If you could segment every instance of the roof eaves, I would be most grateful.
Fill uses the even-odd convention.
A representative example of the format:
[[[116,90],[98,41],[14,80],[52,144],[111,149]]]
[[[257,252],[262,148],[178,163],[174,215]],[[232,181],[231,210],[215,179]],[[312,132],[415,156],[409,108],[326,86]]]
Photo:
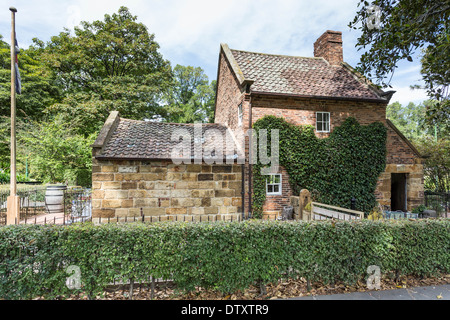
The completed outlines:
[[[311,95],[307,95],[288,93],[267,92],[257,91],[252,91],[253,96],[254,95],[264,95],[281,96],[297,98],[308,99],[312,99],[335,100],[343,100],[370,102],[385,103],[387,99],[381,98],[366,98],[362,97],[342,96],[325,96]]]
[[[388,103],[390,99],[392,96],[393,92],[389,91],[390,92],[384,92],[384,91],[380,89],[368,79],[347,63],[342,61],[342,65],[354,78],[356,80],[366,87],[370,90],[380,98],[380,100],[384,100]]]

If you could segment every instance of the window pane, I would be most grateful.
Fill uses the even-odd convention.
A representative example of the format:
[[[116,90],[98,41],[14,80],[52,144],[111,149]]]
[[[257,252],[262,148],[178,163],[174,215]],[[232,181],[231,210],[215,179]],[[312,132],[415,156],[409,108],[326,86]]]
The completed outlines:
[[[281,176],[279,175],[274,175],[274,183],[280,183],[281,179]]]
[[[281,186],[278,185],[274,185],[273,188],[274,192],[273,190],[274,193],[279,193],[279,187]]]
[[[322,121],[322,113],[317,113],[317,119],[318,123],[320,121]]]
[[[322,122],[317,122],[317,131],[323,131],[323,129]]]
[[[268,185],[267,188],[268,193],[273,193],[273,185]]]
[[[329,113],[324,113],[323,116],[323,120],[326,122],[330,121],[329,120]]]

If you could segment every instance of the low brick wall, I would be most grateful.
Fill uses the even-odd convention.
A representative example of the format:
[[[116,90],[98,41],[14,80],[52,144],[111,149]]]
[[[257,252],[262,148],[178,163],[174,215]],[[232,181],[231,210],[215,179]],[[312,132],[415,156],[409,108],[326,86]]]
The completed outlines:
[[[93,159],[93,191],[92,195],[93,217],[94,222],[113,220],[117,221],[132,221],[138,217],[147,221],[181,220],[188,221],[196,221],[237,220],[241,218],[241,165],[210,165],[204,164],[176,165],[169,161],[101,161]]]
[[[284,167],[280,166],[280,170],[279,172],[282,176],[282,195],[266,195],[266,200],[263,206],[263,212],[264,214],[276,217],[281,216],[284,207],[290,206],[290,199],[293,194],[289,180],[289,175]]]

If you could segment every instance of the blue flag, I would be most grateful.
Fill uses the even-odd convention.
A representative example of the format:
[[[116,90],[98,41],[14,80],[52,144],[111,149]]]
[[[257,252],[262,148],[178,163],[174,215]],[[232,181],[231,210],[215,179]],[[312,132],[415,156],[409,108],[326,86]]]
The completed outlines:
[[[21,79],[18,64],[18,54],[20,54],[20,49],[18,45],[17,39],[15,39],[15,84],[16,92],[17,94],[21,94]]]

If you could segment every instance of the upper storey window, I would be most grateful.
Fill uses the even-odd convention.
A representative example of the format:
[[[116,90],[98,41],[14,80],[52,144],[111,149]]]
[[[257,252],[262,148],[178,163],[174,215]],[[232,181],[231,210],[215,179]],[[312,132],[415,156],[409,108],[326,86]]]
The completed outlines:
[[[319,132],[330,132],[330,113],[328,112],[316,112],[316,131]]]

